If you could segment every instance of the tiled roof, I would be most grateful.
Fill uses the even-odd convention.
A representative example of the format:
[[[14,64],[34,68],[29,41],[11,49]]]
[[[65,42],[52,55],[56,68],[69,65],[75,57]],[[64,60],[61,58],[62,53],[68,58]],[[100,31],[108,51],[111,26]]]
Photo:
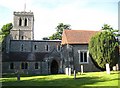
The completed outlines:
[[[95,31],[83,30],[64,30],[62,36],[62,45],[67,44],[88,44],[90,40],[90,39],[94,34],[98,32],[99,31]]]

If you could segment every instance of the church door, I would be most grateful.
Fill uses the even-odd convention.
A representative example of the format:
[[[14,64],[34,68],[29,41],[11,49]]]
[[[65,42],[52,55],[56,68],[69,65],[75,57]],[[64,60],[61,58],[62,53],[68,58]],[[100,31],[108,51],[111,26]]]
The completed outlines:
[[[53,60],[51,64],[51,74],[57,74],[58,72],[58,64],[56,60]]]

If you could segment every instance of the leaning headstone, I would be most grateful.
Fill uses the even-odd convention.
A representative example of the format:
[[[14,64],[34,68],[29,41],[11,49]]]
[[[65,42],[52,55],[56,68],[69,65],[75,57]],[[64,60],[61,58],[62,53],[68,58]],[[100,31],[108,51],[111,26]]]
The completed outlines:
[[[106,65],[106,70],[107,74],[110,74],[110,68],[108,62]]]
[[[76,70],[74,70],[74,79],[76,79]]]

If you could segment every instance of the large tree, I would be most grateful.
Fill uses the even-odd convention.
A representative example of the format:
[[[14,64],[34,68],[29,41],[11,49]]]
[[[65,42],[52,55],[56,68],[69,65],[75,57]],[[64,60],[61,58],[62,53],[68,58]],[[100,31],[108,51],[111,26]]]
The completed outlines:
[[[51,36],[48,38],[51,40],[61,40],[62,38],[62,34],[64,29],[66,29],[70,30],[70,28],[71,30],[70,25],[61,23],[60,22],[56,28],[56,33],[55,33]]]
[[[110,25],[105,24],[102,28],[102,31],[97,33],[97,34],[92,37],[89,43],[89,52],[92,59],[95,65],[102,70],[105,70],[106,66],[106,64],[107,62],[110,66],[111,69],[118,61],[119,57],[118,54],[119,56],[118,52],[119,54],[118,47],[118,41],[117,37],[118,35],[114,32],[118,32],[118,30],[114,30],[111,26],[110,28]]]

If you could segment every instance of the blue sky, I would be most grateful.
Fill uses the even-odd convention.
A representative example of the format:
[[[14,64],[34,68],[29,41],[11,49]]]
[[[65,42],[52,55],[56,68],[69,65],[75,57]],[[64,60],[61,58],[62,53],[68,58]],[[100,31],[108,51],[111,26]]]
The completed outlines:
[[[35,21],[34,25],[35,23],[34,31],[35,29],[35,39],[39,40],[40,39],[44,37],[47,37],[53,34],[56,30],[55,28],[58,24],[59,23],[63,22],[65,24],[70,24],[72,29],[75,30],[100,30],[104,23],[111,25],[114,29],[118,29],[118,2],[119,0],[80,0],[2,0],[0,4],[0,28],[5,24],[11,22],[13,22],[13,12],[16,11],[23,11],[25,2],[26,2],[26,11],[30,11],[30,10],[34,12]]]

